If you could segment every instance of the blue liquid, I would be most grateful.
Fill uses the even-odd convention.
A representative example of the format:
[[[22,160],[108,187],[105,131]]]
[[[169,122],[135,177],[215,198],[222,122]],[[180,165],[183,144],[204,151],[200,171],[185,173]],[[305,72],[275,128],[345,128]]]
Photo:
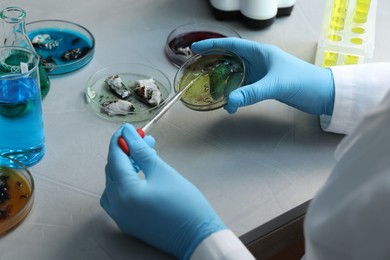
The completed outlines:
[[[54,75],[67,73],[75,70],[79,69],[89,63],[92,58],[92,54],[93,50],[91,41],[84,36],[80,33],[75,31],[66,29],[50,28],[41,28],[43,29],[34,30],[29,32],[28,35],[31,41],[36,35],[42,34],[41,35],[47,34],[51,36],[59,45],[51,49],[39,47],[35,47],[37,54],[44,60],[51,59],[55,62],[54,66],[43,66],[46,68],[49,75]],[[85,54],[76,59],[67,61],[62,58],[65,52],[76,48],[88,50]]]
[[[0,154],[6,155],[19,161],[26,166],[30,166],[35,164],[41,160],[45,153],[45,147],[43,121],[40,93],[36,80],[32,78],[28,77],[11,80],[0,80]],[[8,160],[3,163],[10,167],[21,167]]]

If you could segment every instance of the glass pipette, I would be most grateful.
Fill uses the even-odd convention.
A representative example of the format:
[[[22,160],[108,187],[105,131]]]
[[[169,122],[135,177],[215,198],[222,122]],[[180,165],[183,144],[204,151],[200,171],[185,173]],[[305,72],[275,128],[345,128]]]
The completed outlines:
[[[141,128],[136,129],[138,133],[143,139],[144,137],[146,132],[149,131],[152,126],[153,125],[173,106],[177,100],[179,100],[181,96],[189,87],[193,85],[193,83],[203,74],[200,74],[189,82],[185,87],[181,89],[163,106],[155,115],[152,119]],[[121,135],[118,139],[118,144],[121,149],[128,155],[130,155],[130,153],[129,148],[125,140]]]

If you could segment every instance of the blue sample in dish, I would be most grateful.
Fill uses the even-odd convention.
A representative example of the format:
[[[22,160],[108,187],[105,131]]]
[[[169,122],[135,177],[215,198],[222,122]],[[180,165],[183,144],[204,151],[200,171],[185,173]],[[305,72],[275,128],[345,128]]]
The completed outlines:
[[[94,49],[94,40],[91,35],[87,36],[75,30],[64,28],[49,27],[45,28],[41,28],[32,30],[27,33],[37,53],[41,57],[41,61],[43,66],[49,75],[56,75],[71,72],[81,68],[92,60]]]

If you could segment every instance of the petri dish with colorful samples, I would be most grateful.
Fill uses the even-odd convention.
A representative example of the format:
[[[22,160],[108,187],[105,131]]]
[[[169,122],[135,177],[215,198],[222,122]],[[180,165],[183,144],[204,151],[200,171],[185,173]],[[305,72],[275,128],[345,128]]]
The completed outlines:
[[[85,94],[87,107],[90,111],[102,118],[108,120],[121,123],[129,122],[129,123],[145,121],[149,119],[164,105],[170,94],[172,89],[170,81],[166,75],[158,69],[152,66],[135,63],[125,63],[108,66],[102,69],[93,74],[88,81]]]
[[[33,205],[34,197],[34,180],[29,170],[19,162],[4,155],[0,155],[0,237],[10,232],[18,226],[28,215]],[[12,164],[12,167],[8,166]]]
[[[182,25],[174,29],[168,36],[166,41],[165,52],[167,57],[175,66],[180,67],[188,59],[194,55],[190,48],[191,44],[198,41],[206,39],[215,38],[234,37],[241,38],[241,36],[234,30],[228,27],[217,24],[209,23],[192,23],[188,24]]]
[[[84,27],[78,24],[72,22],[60,20],[41,20],[28,23],[26,25],[27,34],[41,60],[42,64],[48,75],[57,75],[64,74],[78,70],[88,64],[93,58],[95,46],[95,41],[94,37],[90,31]]]
[[[174,84],[175,92],[178,92],[192,82],[192,84],[182,95],[180,100],[184,105],[193,110],[200,111],[208,111],[220,108],[227,104],[227,98],[230,93],[244,84],[245,78],[245,65],[242,59],[237,55],[230,51],[222,49],[212,49],[195,55],[189,59],[183,64],[175,75]]]

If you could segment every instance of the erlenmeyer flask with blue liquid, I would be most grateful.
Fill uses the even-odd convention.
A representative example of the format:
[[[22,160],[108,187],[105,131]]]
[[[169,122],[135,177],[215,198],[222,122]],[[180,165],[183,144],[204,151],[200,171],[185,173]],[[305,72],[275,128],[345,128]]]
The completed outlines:
[[[31,50],[36,53],[34,48],[29,38],[26,33],[25,24],[26,12],[22,9],[18,7],[7,7],[0,11],[0,16],[2,24],[0,28],[0,46],[12,46],[26,48]],[[46,71],[39,61],[39,74],[41,93],[41,97],[43,100],[49,91],[50,87],[50,81]],[[19,58],[16,55],[14,58],[15,59]]]
[[[4,46],[0,48],[0,154],[16,160],[28,167],[36,164],[42,159],[45,153],[45,144],[41,94],[40,93],[38,66],[39,66],[39,58],[36,53],[31,50],[25,48],[9,46]],[[1,164],[17,168],[20,166],[11,160],[1,161]]]

